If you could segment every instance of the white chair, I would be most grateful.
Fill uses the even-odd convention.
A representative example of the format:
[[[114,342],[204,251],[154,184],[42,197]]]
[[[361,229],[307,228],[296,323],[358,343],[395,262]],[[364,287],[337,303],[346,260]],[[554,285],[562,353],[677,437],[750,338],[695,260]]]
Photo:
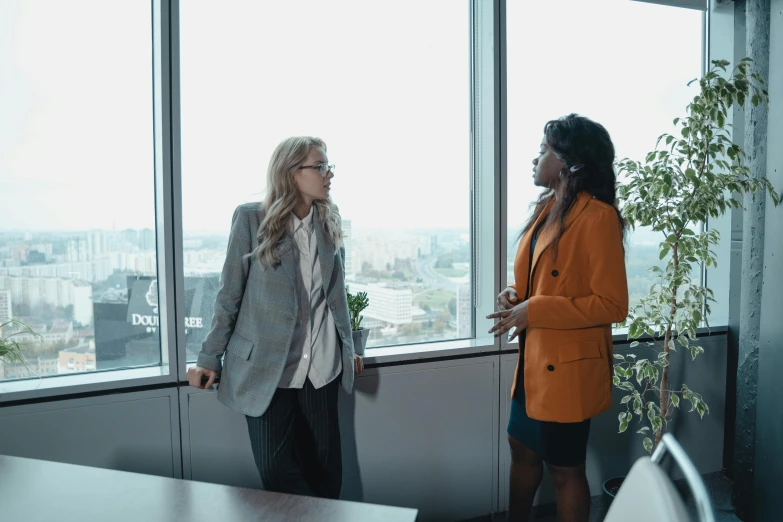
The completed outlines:
[[[691,522],[690,518],[682,498],[669,477],[659,465],[667,453],[671,455],[682,471],[693,496],[700,522],[715,522],[711,501],[701,476],[680,445],[672,435],[667,433],[663,435],[661,442],[651,457],[640,458],[634,465],[623,483],[611,505],[603,522],[624,522],[628,521],[641,522]]]

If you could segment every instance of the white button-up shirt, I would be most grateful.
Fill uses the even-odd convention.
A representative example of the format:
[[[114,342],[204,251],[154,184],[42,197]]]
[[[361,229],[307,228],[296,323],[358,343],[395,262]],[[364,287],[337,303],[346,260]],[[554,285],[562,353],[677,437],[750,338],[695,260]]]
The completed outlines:
[[[318,253],[316,236],[314,231],[313,214],[316,206],[312,206],[309,215],[302,220],[292,214],[290,229],[296,246],[295,253],[298,267],[297,274],[298,315],[293,337],[286,364],[278,388],[302,388],[308,376],[315,389],[320,388],[337,378],[342,370],[341,346],[332,314],[327,305]]]

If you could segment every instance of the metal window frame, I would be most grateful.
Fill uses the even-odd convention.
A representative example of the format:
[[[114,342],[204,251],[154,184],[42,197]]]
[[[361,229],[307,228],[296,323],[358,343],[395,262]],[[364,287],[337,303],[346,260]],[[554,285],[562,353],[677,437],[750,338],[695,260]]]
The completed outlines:
[[[102,376],[91,383],[87,374],[69,384],[46,386],[38,390],[21,390],[0,396],[0,403],[43,397],[184,382],[187,374],[185,332],[182,201],[180,75],[180,0],[150,0],[153,41],[153,58],[156,240],[160,311],[161,367],[124,370],[113,381]],[[491,352],[512,348],[501,338],[492,339],[482,333],[493,323],[483,317],[494,310],[495,296],[506,286],[507,232],[507,137],[506,0],[470,0],[471,19],[469,56],[471,72],[470,189],[472,279],[471,284],[473,337],[470,341],[472,351]],[[705,68],[709,58],[709,17],[705,12],[703,26],[705,45]],[[401,358],[414,360],[419,357],[412,353]],[[431,345],[422,352],[434,353]],[[455,343],[444,343],[445,350]]]
[[[182,279],[182,269],[177,270],[177,260],[182,258],[176,252],[177,239],[175,233],[174,202],[181,199],[181,191],[177,192],[174,178],[175,164],[172,152],[172,127],[174,120],[172,99],[174,86],[172,82],[172,0],[152,0],[153,44],[153,97],[155,153],[155,199],[158,285],[159,301],[159,327],[161,347],[161,364],[169,367],[168,375],[173,380],[177,379],[178,360],[177,343],[183,321],[178,305],[183,302]]]
[[[473,339],[478,343],[492,347],[491,351],[500,351],[505,339],[495,338],[486,333],[495,321],[484,318],[495,310],[495,297],[505,285],[506,234],[505,191],[505,47],[505,0],[471,0],[471,25],[470,56],[471,78],[471,203],[472,279],[471,284],[473,319]]]

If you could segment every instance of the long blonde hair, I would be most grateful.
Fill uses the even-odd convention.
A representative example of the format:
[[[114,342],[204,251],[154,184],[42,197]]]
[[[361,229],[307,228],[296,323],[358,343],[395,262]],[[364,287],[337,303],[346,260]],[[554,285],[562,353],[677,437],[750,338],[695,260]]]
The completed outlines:
[[[250,254],[257,258],[260,265],[266,269],[281,263],[275,253],[275,247],[285,234],[298,197],[298,188],[295,181],[295,175],[298,169],[305,162],[312,147],[321,147],[325,153],[327,148],[324,141],[316,137],[291,137],[280,143],[272,154],[267,171],[267,195],[261,207],[261,223],[257,233],[258,247]],[[339,246],[342,238],[340,214],[336,206],[329,197],[314,202],[326,235],[332,240],[335,246]]]

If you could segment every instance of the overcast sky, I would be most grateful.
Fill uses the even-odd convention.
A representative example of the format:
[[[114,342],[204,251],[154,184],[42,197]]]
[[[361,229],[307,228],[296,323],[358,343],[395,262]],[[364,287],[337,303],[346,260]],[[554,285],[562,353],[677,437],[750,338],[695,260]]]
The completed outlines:
[[[185,233],[200,231],[227,232],[234,206],[263,196],[268,159],[277,143],[289,135],[316,134],[327,141],[329,160],[337,166],[332,194],[343,215],[360,228],[469,228],[469,2],[456,0],[334,1],[223,1],[189,0],[181,2],[181,55],[183,218]],[[1,0],[0,15],[0,229],[39,229],[138,228],[154,226],[154,175],[150,6],[145,2]],[[619,0],[549,0],[545,2],[507,0],[508,61],[509,229],[516,229],[528,214],[527,202],[536,196],[529,170],[547,120],[576,111],[603,123],[613,136],[619,156],[643,157],[695,93],[684,85],[699,75],[701,63],[701,12]]]

